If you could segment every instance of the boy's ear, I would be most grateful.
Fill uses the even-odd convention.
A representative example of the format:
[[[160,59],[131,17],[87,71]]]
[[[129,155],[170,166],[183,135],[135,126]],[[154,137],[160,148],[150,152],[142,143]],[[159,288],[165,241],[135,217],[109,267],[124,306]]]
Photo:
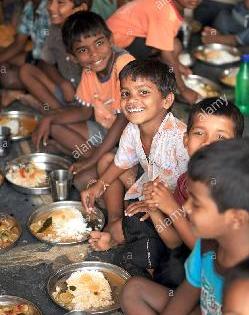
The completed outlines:
[[[77,58],[72,54],[70,54],[68,55],[70,59],[73,63],[78,64],[79,63]]]
[[[165,109],[168,109],[173,105],[174,101],[175,98],[173,93],[171,91],[163,100],[164,103],[163,106]]]
[[[183,138],[183,143],[185,148],[187,148],[189,139],[188,134],[189,133],[185,132]]]
[[[226,216],[230,223],[230,227],[231,226],[233,230],[237,230],[241,228],[244,224],[249,223],[249,212],[243,209],[231,209],[226,211]]]

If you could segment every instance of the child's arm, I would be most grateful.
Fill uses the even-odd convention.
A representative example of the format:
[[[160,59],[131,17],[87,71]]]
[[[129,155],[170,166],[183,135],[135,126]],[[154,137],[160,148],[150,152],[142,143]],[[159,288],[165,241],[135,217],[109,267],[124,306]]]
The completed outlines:
[[[114,162],[111,162],[113,163],[109,166],[105,172],[97,182],[89,188],[81,192],[81,197],[82,203],[84,207],[89,213],[93,210],[95,201],[98,198],[104,193],[108,186],[109,186],[120,176],[128,169],[123,169],[117,166],[116,166]]]
[[[161,51],[161,61],[167,63],[171,67],[174,72],[176,78],[177,86],[179,90],[179,91],[186,101],[191,104],[195,103],[198,97],[198,94],[194,91],[186,87],[186,86],[182,78],[182,74],[179,69],[180,69],[180,64],[175,55],[173,51]]]
[[[202,35],[202,41],[204,44],[217,43],[234,46],[236,46],[240,43],[238,43],[236,35],[223,35],[219,33],[216,29],[208,27],[207,27],[203,30]]]
[[[25,45],[28,39],[28,36],[22,34],[18,34],[16,37],[14,42],[8,47],[3,50],[0,54],[0,63],[4,63],[7,62],[13,58],[17,55],[22,52],[24,52]]]
[[[106,153],[112,150],[119,141],[121,135],[128,122],[123,114],[118,114],[116,119],[112,126],[109,130],[102,144],[96,148],[96,149],[93,155],[88,159],[84,159],[84,161],[75,163],[70,167],[71,171],[76,172],[76,173],[80,171],[86,170],[92,167],[97,164],[98,160]]]
[[[145,200],[148,205],[152,207],[157,207],[164,213],[169,217],[183,242],[190,248],[193,249],[196,239],[192,232],[189,222],[186,217],[185,211],[177,203],[169,189],[163,184],[157,181],[152,184],[145,184],[143,193],[145,197]]]
[[[177,289],[174,295],[167,305],[165,309],[159,314],[164,315],[186,315],[190,314],[197,305],[200,297],[200,289],[196,288],[191,285],[185,280]]]
[[[48,76],[50,78],[55,82],[57,83],[57,84],[61,89],[63,93],[64,97],[67,102],[71,102],[73,99],[76,91],[70,81],[64,79],[55,66],[48,63],[44,61],[42,61],[42,69]]]
[[[92,114],[92,108],[88,107],[81,107],[81,108],[70,106],[70,107],[60,112],[57,112],[42,119],[37,129],[33,135],[32,139],[38,151],[42,139],[45,143],[46,142],[48,138],[50,133],[50,129],[52,124],[61,124],[59,125],[81,122],[90,118]]]

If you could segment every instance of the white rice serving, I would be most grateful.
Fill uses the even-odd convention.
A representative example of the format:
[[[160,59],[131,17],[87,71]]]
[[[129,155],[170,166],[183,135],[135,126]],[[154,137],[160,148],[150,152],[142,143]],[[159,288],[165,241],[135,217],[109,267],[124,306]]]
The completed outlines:
[[[88,270],[84,271],[77,271],[71,274],[71,275],[66,282],[68,287],[68,291],[74,296],[71,303],[70,308],[80,310],[86,310],[97,309],[109,306],[115,303],[112,298],[112,291],[109,283],[104,276],[102,272],[95,270]],[[55,298],[61,290],[57,287],[54,294]]]

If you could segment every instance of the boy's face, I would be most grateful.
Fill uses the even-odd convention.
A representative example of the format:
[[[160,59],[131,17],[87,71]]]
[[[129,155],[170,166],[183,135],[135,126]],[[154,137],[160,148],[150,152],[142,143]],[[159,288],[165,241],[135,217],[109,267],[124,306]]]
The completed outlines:
[[[200,4],[201,0],[175,0],[181,7],[190,9],[194,9]]]
[[[80,6],[75,7],[73,1],[71,0],[48,0],[48,6],[47,4],[49,14],[50,14],[51,23],[55,25],[62,25],[66,20],[69,16],[81,10],[87,10],[87,5],[83,4]]]
[[[235,138],[235,133],[234,122],[229,118],[225,116],[210,115],[196,114],[194,118],[193,124],[191,129],[188,134],[186,133],[184,137],[184,144],[188,152],[189,156],[191,156],[198,150],[204,146],[217,141],[227,139]]]
[[[137,78],[134,82],[130,76],[125,79],[121,81],[121,107],[124,114],[129,121],[135,124],[139,125],[143,125],[154,120],[160,113],[165,113],[166,109],[170,108],[173,102],[174,98],[173,94],[171,93],[164,99],[162,95],[155,84],[149,80],[144,78]]]
[[[228,288],[224,297],[224,301],[223,305],[224,305],[222,314],[225,315],[248,315],[249,313],[249,280],[238,280],[234,282],[233,282],[229,288]]]
[[[83,36],[77,41],[73,45],[73,54],[76,58],[83,68],[86,68],[93,71],[97,73],[103,71],[107,68],[109,62],[112,55],[112,41],[103,34],[98,34],[94,36],[84,37]]]
[[[189,197],[184,207],[188,215],[192,230],[196,237],[201,238],[210,239],[208,238],[218,239],[222,235],[228,231],[228,223],[226,217],[228,212],[223,213],[219,213],[217,206],[210,194],[209,189],[207,185],[199,181],[194,181],[189,178],[188,185],[188,191]],[[212,179],[215,186],[215,179]]]

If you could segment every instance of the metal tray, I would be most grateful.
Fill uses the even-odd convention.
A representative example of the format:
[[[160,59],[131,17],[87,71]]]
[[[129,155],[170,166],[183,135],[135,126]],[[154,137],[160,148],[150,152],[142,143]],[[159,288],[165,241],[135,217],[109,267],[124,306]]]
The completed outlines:
[[[75,201],[59,201],[61,202],[56,202],[48,204],[49,205],[44,205],[37,209],[29,218],[27,224],[28,228],[32,235],[36,237],[39,240],[43,242],[48,243],[62,245],[67,245],[81,243],[88,239],[89,233],[85,234],[80,241],[78,240],[70,240],[62,242],[58,241],[52,241],[44,240],[41,235],[39,235],[33,232],[30,228],[30,226],[32,223],[39,215],[48,213],[48,215],[51,210],[60,209],[71,208],[79,210],[88,223],[88,224],[92,229],[93,230],[102,230],[104,226],[105,222],[105,218],[103,213],[102,212],[102,211],[95,207],[95,211],[90,214],[86,213],[86,212],[83,207],[81,202]]]
[[[58,305],[65,309],[69,310],[55,300],[52,294],[55,292],[57,286],[65,287],[65,281],[69,278],[72,273],[76,271],[91,270],[96,270],[102,272],[109,283],[111,287],[112,291],[112,296],[115,303],[108,307],[96,309],[86,310],[87,314],[104,314],[109,312],[114,311],[120,308],[119,297],[122,289],[127,280],[130,278],[130,275],[123,269],[115,265],[107,263],[101,262],[91,261],[68,265],[60,269],[53,275],[49,279],[47,287],[48,293],[53,301]]]
[[[35,164],[39,168],[47,171],[48,173],[53,170],[60,169],[68,169],[71,164],[71,162],[66,159],[56,155],[44,153],[35,153],[31,154],[23,155],[7,163],[5,170],[5,177],[10,184],[18,191],[25,194],[32,194],[36,195],[45,194],[50,194],[50,186],[48,182],[41,187],[30,188],[17,185],[15,183],[8,179],[7,175],[9,168],[15,165],[26,164],[31,162]]]
[[[15,246],[18,241],[19,240],[22,233],[22,229],[20,224],[19,223],[14,217],[4,213],[0,212],[0,222],[2,218],[6,218],[12,221],[13,221],[13,222],[18,229],[18,236],[16,240],[8,246],[4,248],[1,248],[0,246],[0,254],[5,252]]]
[[[15,296],[4,295],[0,295],[0,306],[8,306],[20,304],[26,304],[32,307],[33,312],[32,315],[42,315],[42,313],[38,308],[38,307],[34,305],[34,304],[27,300],[26,299]]]
[[[4,112],[1,112],[0,114],[0,118],[3,117],[5,117],[19,120],[20,122],[26,119],[26,120],[30,120],[30,123],[31,121],[33,125],[30,129],[30,132],[26,135],[12,135],[11,138],[13,140],[20,140],[24,139],[29,138],[36,127],[39,119],[39,116],[29,112],[19,111],[8,111]]]
[[[226,78],[232,75],[236,77],[237,74],[239,70],[239,67],[234,67],[226,69],[221,73],[221,74],[219,78],[220,82],[225,85],[233,88],[235,87],[235,84],[232,84],[232,82],[225,81]]]
[[[193,56],[197,59],[207,64],[211,65],[222,66],[220,65],[232,64],[240,61],[240,56],[241,54],[237,48],[221,44],[215,43],[211,44],[203,45],[199,46],[193,50]],[[212,59],[206,60],[205,59],[200,57],[199,53],[201,53],[205,51],[205,50],[218,51],[225,51],[229,53],[234,56],[234,60],[233,61],[229,60],[217,60],[216,58]]]

